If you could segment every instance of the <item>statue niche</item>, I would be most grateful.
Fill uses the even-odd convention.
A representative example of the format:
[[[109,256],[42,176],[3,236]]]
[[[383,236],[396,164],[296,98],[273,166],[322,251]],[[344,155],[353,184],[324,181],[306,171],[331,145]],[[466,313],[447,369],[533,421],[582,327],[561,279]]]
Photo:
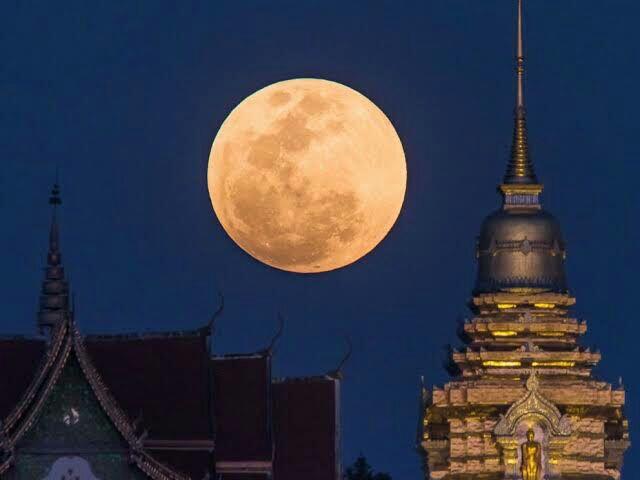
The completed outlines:
[[[541,480],[542,462],[542,446],[539,442],[535,441],[535,433],[533,429],[529,429],[527,432],[527,441],[521,444],[521,465],[520,469],[523,479],[524,480]]]
[[[494,429],[494,433],[501,450],[502,461],[505,467],[506,478],[524,480],[541,480],[549,476],[554,477],[561,473],[556,466],[558,458],[562,456],[563,449],[570,437],[572,430],[572,426],[569,418],[561,413],[557,407],[541,393],[536,371],[532,370],[526,384],[526,393],[511,405],[506,414],[500,416],[499,420]]]

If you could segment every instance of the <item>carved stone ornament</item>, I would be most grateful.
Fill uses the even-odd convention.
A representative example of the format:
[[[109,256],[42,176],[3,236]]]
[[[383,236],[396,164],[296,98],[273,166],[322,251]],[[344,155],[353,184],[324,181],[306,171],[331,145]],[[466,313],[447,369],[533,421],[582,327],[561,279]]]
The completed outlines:
[[[505,415],[500,415],[500,420],[494,429],[494,433],[499,436],[509,436],[514,435],[519,424],[522,419],[531,416],[545,420],[548,425],[550,433],[555,436],[569,436],[571,433],[571,425],[568,417],[562,415],[556,406],[542,395],[539,390],[539,383],[536,372],[533,369],[527,381],[527,393],[519,400],[513,403]]]

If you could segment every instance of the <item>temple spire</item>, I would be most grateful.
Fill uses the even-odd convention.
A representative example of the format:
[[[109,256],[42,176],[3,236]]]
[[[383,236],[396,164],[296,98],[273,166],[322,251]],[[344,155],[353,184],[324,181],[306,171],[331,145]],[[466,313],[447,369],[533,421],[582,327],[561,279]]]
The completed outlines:
[[[526,121],[526,112],[524,96],[524,78],[525,68],[523,22],[523,0],[517,0],[517,25],[516,58],[516,74],[517,80],[513,138],[510,158],[505,175],[503,180],[505,185],[537,185],[538,181],[531,161],[529,155]]]
[[[38,327],[41,334],[49,334],[70,314],[69,301],[69,287],[65,277],[60,248],[58,220],[58,208],[62,203],[59,186],[57,180],[53,186],[49,200],[52,210],[52,216],[49,237],[49,247],[47,257],[47,264],[45,268],[45,277],[42,283],[42,288],[40,298],[40,306],[38,314]]]
[[[523,9],[522,0],[518,0],[517,34],[517,48],[516,57],[517,79],[516,111],[524,110],[524,60],[523,37]]]
[[[49,200],[49,203],[52,207],[52,219],[50,228],[49,245],[49,255],[55,252],[59,256],[59,230],[57,220],[57,208],[62,202],[60,195],[60,190],[57,181],[53,186]]]

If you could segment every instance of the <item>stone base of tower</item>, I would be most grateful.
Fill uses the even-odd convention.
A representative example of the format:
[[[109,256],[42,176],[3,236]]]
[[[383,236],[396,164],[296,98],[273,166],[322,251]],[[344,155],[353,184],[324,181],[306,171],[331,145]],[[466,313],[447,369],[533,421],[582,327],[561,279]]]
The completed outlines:
[[[463,336],[468,346],[453,352],[450,366],[455,379],[425,395],[422,436],[420,446],[425,455],[426,479],[433,480],[523,479],[523,446],[527,441],[527,432],[533,431],[533,450],[540,450],[539,479],[620,479],[624,451],[629,447],[628,424],[623,412],[625,393],[621,384],[618,388],[592,377],[591,370],[600,361],[600,353],[578,345],[577,338],[586,332],[586,324],[568,316],[568,309],[575,301],[570,296],[520,292],[516,295],[510,294],[479,295],[473,299],[472,308],[478,316],[466,322]]]
[[[628,445],[625,421],[620,418],[620,410],[624,401],[624,391],[612,390],[609,384],[592,381],[562,381],[539,378],[539,387],[530,390],[519,380],[508,381],[450,382],[442,389],[434,389],[432,401],[426,412],[424,433],[421,445],[427,455],[428,479],[487,479],[522,478],[519,471],[521,461],[519,449],[525,438],[526,429],[533,428],[536,432],[536,440],[544,446],[543,464],[544,478],[619,479],[623,454]],[[500,429],[510,409],[528,396],[538,396],[556,407],[557,411],[535,398],[521,416],[512,420],[513,424],[509,430]],[[554,424],[564,422],[567,427],[564,431],[554,430]]]

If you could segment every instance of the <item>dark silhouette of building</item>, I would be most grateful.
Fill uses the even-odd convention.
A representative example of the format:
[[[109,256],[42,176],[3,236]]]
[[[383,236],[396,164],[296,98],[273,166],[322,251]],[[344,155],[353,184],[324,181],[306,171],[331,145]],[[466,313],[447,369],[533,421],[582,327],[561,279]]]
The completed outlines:
[[[251,354],[216,356],[210,354],[214,318],[201,328],[189,331],[111,335],[82,335],[77,327],[60,251],[57,214],[60,197],[57,184],[50,199],[53,209],[48,255],[37,320],[39,334],[32,337],[0,337],[0,420],[0,474],[2,478],[26,480],[156,479],[287,480],[337,480],[340,476],[340,371],[306,378],[273,379],[271,374],[272,346]]]

